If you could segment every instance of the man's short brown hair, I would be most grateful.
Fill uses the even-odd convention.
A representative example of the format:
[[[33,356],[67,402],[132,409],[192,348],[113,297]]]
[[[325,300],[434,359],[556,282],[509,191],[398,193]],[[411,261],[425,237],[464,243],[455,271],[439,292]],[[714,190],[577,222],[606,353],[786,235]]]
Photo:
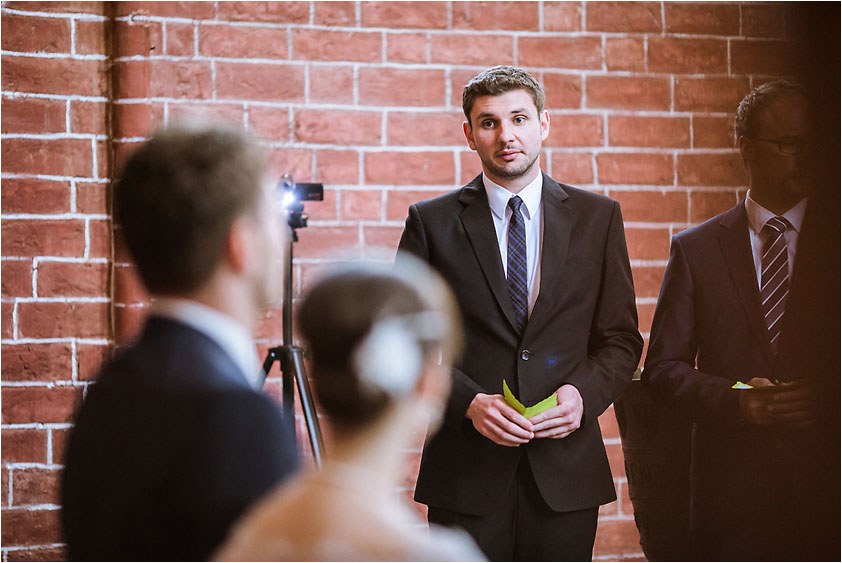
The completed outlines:
[[[135,152],[127,162],[115,187],[115,219],[122,228],[123,237],[148,291],[160,294],[174,294],[196,290],[206,283],[219,264],[230,228],[239,216],[257,209],[265,168],[264,152],[241,131],[230,127],[203,123],[183,123],[161,130]]]
[[[741,136],[751,137],[757,134],[757,127],[764,109],[769,106],[772,101],[783,98],[792,96],[805,97],[806,93],[802,86],[789,80],[776,80],[761,85],[750,92],[740,103],[737,109],[734,127],[734,141],[738,142]]]
[[[545,95],[541,86],[533,76],[521,69],[510,66],[496,66],[482,72],[469,81],[463,89],[462,106],[465,115],[470,125],[470,113],[476,98],[482,96],[496,96],[510,91],[519,89],[527,91],[531,96],[539,115],[544,109]]]

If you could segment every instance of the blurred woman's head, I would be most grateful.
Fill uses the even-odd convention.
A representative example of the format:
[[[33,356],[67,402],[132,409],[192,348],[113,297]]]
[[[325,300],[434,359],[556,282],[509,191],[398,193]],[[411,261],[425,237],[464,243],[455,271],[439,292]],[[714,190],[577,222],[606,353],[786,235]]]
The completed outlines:
[[[379,420],[396,406],[414,400],[441,406],[449,389],[449,373],[437,364],[449,364],[461,348],[461,327],[454,298],[442,279],[421,262],[408,256],[399,256],[394,267],[383,265],[351,265],[328,275],[317,282],[303,302],[299,312],[299,325],[306,342],[317,399],[338,433],[353,433]]]

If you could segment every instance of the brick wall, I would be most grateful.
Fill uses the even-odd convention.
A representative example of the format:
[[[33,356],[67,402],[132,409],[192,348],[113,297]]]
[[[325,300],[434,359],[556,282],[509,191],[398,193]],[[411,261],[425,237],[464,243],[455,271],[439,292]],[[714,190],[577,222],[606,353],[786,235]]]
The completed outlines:
[[[461,86],[480,70],[494,64],[516,64],[530,69],[545,85],[552,132],[541,155],[544,169],[558,180],[609,195],[622,203],[643,333],[647,337],[672,234],[732,206],[742,195],[746,180],[738,155],[730,146],[729,129],[736,104],[754,85],[792,69],[784,4],[749,3],[479,2],[206,2],[188,3],[6,2],[2,11],[2,560],[54,560],[64,557],[58,526],[57,485],[73,411],[111,345],[130,339],[144,316],[147,299],[120,247],[112,242],[108,193],[112,167],[156,126],[190,114],[210,115],[239,124],[266,140],[276,172],[291,172],[297,180],[325,183],[325,202],[306,205],[312,219],[296,248],[296,294],[339,255],[382,257],[395,249],[409,204],[457,187],[479,173],[480,165],[461,137]],[[629,500],[616,422],[611,408],[600,419],[620,499],[602,509],[595,553],[597,560],[642,558]],[[260,349],[280,342],[280,311],[272,311],[260,324]],[[408,452],[407,495],[413,488],[421,441]],[[279,378],[272,377],[269,390],[279,396]]]

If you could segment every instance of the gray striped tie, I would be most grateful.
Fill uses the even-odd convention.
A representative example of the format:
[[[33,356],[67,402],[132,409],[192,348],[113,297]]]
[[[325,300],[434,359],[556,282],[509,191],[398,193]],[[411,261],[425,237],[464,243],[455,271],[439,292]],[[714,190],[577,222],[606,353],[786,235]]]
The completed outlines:
[[[763,254],[761,264],[761,288],[760,292],[762,307],[773,351],[777,353],[778,344],[789,288],[789,273],[787,243],[784,233],[788,225],[782,217],[773,217],[764,226],[761,233],[767,233],[763,245]]]

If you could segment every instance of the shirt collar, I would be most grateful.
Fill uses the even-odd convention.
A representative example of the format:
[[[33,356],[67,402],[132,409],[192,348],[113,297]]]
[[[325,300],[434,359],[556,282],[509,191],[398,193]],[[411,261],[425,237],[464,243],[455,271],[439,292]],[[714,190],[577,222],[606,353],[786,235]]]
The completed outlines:
[[[151,306],[151,313],[158,316],[168,318],[186,325],[200,332],[218,344],[240,369],[252,387],[258,388],[260,384],[260,365],[253,339],[247,328],[231,317],[198,302],[182,298],[164,297],[156,297]]]
[[[753,200],[749,190],[745,202],[745,206],[750,227],[755,233],[759,234],[766,223],[776,215]],[[796,232],[800,234],[800,230],[802,225],[808,199],[804,198],[782,215]]]
[[[526,208],[526,218],[530,220],[536,216],[540,206],[542,194],[543,178],[543,174],[539,173],[536,178],[521,190],[518,194],[514,194],[505,188],[489,179],[484,173],[482,176],[483,184],[485,188],[491,210],[499,218],[504,218],[509,199],[514,195],[518,195],[522,199],[523,203],[522,210]]]

